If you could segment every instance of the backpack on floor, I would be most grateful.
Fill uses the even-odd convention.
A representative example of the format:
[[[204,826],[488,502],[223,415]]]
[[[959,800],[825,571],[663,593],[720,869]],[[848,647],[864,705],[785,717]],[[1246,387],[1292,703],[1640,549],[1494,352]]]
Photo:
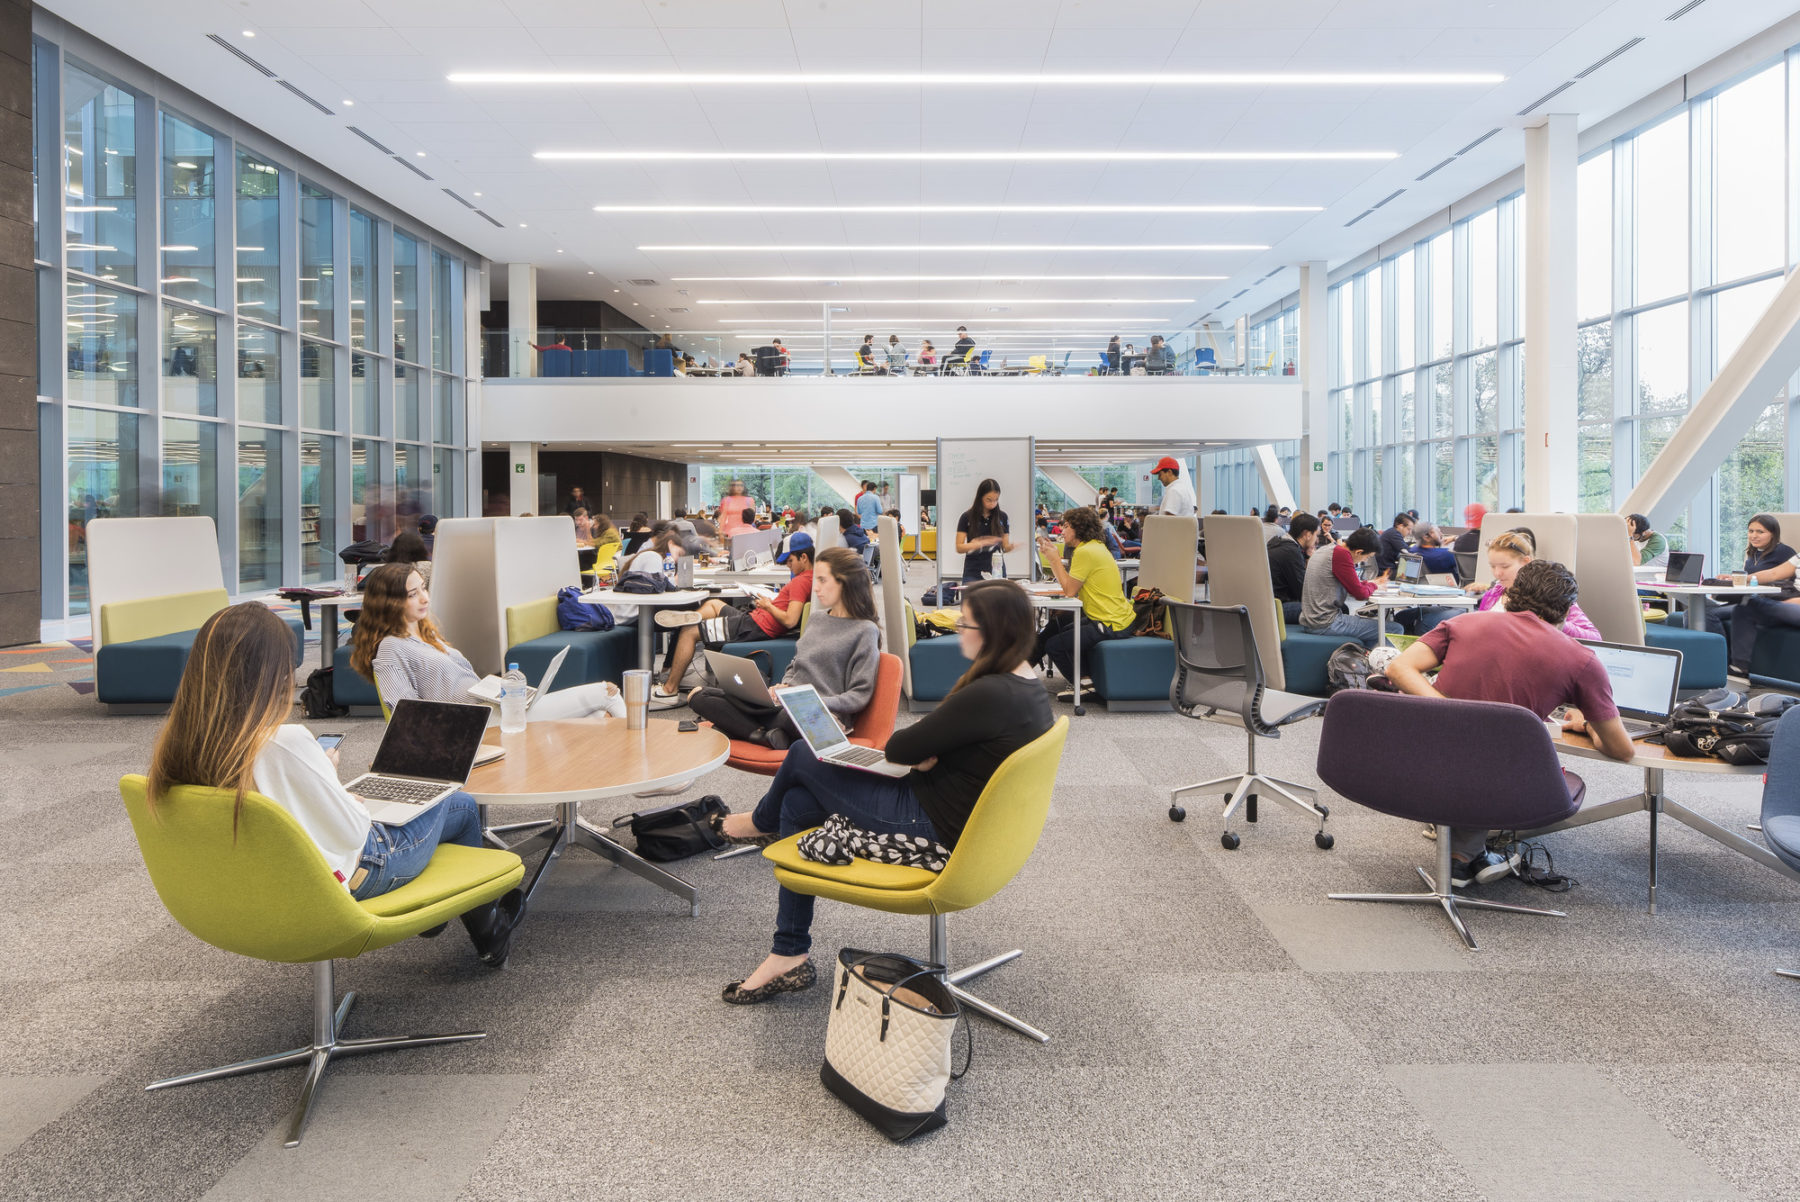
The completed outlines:
[[[1345,690],[1367,688],[1374,671],[1368,650],[1354,642],[1346,642],[1331,653],[1326,666],[1328,695]]]
[[[921,599],[921,604],[929,606],[953,606],[959,604],[960,591],[960,581],[944,581],[939,585],[935,585],[924,593]]]
[[[349,707],[335,703],[333,684],[334,668],[323,667],[314,670],[310,673],[299,699],[306,717],[316,719],[342,717],[349,714]]]

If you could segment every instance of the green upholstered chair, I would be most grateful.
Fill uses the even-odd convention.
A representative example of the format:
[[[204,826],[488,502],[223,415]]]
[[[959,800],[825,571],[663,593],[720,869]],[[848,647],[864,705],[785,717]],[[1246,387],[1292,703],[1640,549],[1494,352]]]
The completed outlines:
[[[267,961],[311,964],[314,989],[312,1042],[297,1048],[153,1082],[150,1090],[304,1063],[307,1070],[285,1143],[299,1144],[328,1063],[338,1056],[484,1038],[484,1033],[342,1038],[343,1023],[357,996],[352,990],[334,1005],[333,962],[402,941],[500,897],[523,880],[523,864],[513,853],[451,845],[440,846],[424,872],[408,884],[367,901],[357,902],[337,879],[310,838],[286,811],[262,795],[248,794],[233,830],[233,791],[184,786],[170,791],[153,813],[146,802],[147,778],[132,774],[121,779],[121,792],[154,887],[169,913],[194,936],[224,950]]]
[[[858,859],[842,867],[805,860],[798,853],[800,834],[774,843],[764,850],[779,884],[793,891],[892,913],[930,916],[929,960],[949,968],[946,914],[978,906],[1008,884],[1029,858],[1044,827],[1070,722],[1061,717],[1048,732],[1011,754],[988,781],[942,873]],[[1023,955],[1015,949],[961,970],[947,971],[947,981],[958,1000],[971,1009],[1044,1043],[1049,1035],[964,991],[959,985]]]

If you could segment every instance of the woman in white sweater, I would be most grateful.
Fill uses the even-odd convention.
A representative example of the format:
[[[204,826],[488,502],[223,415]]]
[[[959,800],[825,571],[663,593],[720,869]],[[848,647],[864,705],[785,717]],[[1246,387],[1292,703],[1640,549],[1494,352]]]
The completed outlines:
[[[387,707],[407,698],[468,704],[473,701],[468,691],[481,680],[466,657],[445,641],[430,618],[430,595],[422,579],[410,562],[380,565],[363,580],[363,608],[355,626],[350,664],[353,670],[376,685],[380,697]],[[536,719],[580,718],[601,714],[622,717],[626,711],[616,684],[598,681],[544,694],[531,709]]]
[[[251,601],[218,611],[198,632],[166,723],[156,743],[149,773],[149,800],[153,809],[171,787],[195,785],[235,791],[238,808],[249,790],[264,794],[289,813],[318,847],[326,865],[358,901],[378,896],[404,885],[423,872],[439,843],[480,846],[483,838],[476,803],[467,793],[457,792],[404,825],[374,823],[362,801],[339,783],[336,751],[326,752],[303,725],[285,723],[293,707],[292,640],[286,626],[267,608]],[[461,916],[482,962],[497,968],[507,960],[514,931],[525,910],[525,895],[517,890]]]

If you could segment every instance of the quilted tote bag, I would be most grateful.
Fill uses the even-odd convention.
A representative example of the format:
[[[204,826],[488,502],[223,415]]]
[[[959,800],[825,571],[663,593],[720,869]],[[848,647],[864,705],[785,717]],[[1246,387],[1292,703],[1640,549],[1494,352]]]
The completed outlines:
[[[952,1073],[952,1041],[962,1010],[944,979],[944,967],[897,954],[873,953],[847,948],[839,951],[821,1080],[824,1086],[892,1140],[899,1142],[946,1125],[945,1091],[948,1083],[968,1070],[967,1058],[961,1071]]]

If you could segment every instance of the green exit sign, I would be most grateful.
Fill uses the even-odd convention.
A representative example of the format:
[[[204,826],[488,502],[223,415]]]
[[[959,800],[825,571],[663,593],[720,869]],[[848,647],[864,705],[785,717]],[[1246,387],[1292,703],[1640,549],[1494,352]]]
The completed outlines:
[[[1325,467],[1323,461],[1314,461],[1313,465],[1313,469],[1315,472],[1324,471]]]
[[[515,472],[518,474],[524,474],[526,470],[526,466],[523,462],[515,464]]]

